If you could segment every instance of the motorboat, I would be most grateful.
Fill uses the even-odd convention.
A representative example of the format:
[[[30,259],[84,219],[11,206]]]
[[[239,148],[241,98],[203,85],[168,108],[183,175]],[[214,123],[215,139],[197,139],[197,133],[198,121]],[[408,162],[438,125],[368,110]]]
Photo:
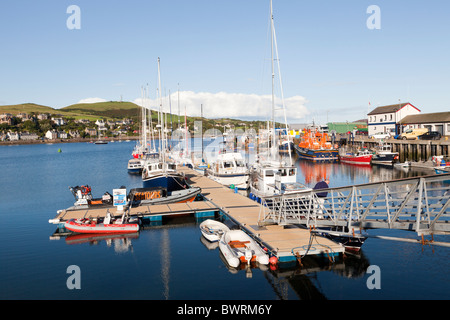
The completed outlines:
[[[78,233],[93,233],[100,234],[133,233],[139,231],[139,223],[129,223],[126,218],[124,214],[120,219],[115,219],[109,211],[106,216],[103,220],[91,219],[72,219],[65,222],[64,227],[68,230]]]
[[[388,165],[392,165],[397,162],[398,162],[399,158],[399,153],[397,152],[392,152],[391,146],[387,144],[380,144],[377,148],[375,153],[372,158],[371,163],[374,164]]]
[[[360,150],[355,153],[346,153],[340,156],[340,161],[344,163],[353,164],[357,164],[370,165],[373,155],[373,153],[366,149],[362,149],[364,150]]]
[[[440,167],[434,167],[435,173],[437,174],[441,174],[450,173],[450,166],[442,166]]]
[[[141,174],[143,167],[143,165],[141,159],[135,158],[133,158],[128,161],[128,165],[127,167],[128,173],[133,174]]]
[[[269,256],[255,241],[242,230],[230,230],[222,236],[219,242],[219,248],[228,263],[231,267],[238,267],[240,263],[247,263],[249,266],[251,262],[257,262],[266,266],[269,262]]]
[[[189,187],[177,190],[169,191],[163,187],[151,187],[147,188],[135,188],[131,189],[127,196],[127,206],[132,207],[136,207],[146,205],[192,202],[201,193],[201,187]],[[101,198],[94,198],[91,193],[92,189],[89,185],[84,186],[69,187],[76,201],[73,206],[72,206],[64,210],[68,211],[79,210],[84,210],[92,208],[114,208],[112,195],[108,192],[104,193]]]
[[[201,187],[190,187],[178,190],[169,191],[162,187],[153,187],[151,188],[137,188],[131,189],[128,196],[129,202],[131,207],[134,207],[146,205],[167,204],[172,203],[182,203],[191,202],[195,200],[197,196],[201,193]]]
[[[145,164],[147,160],[148,161],[157,161],[158,158],[159,160],[159,154],[155,151],[153,152],[148,152],[140,154],[136,157],[135,157],[133,153],[133,158],[132,158],[128,161],[128,165],[127,167],[128,173],[133,174],[141,174]]]
[[[250,188],[250,198],[258,201],[262,198],[281,194],[301,192],[311,190],[311,189],[296,181],[297,169],[295,166],[290,166],[285,163],[281,163],[276,161],[258,161],[255,166],[252,172]]]
[[[223,234],[231,230],[224,224],[218,221],[210,219],[207,219],[200,224],[200,229],[202,234],[207,240],[211,242],[215,242],[219,241]]]
[[[219,154],[216,160],[206,169],[206,173],[209,178],[218,182],[227,187],[232,187],[245,190],[248,189],[249,182],[249,178],[250,174],[248,169],[244,162],[243,158],[241,154],[237,152],[233,152],[229,153],[225,151]]]
[[[362,230],[355,232],[353,228],[351,231],[347,227],[343,227],[341,231],[338,230],[338,227],[334,227],[330,228],[317,228],[311,231],[318,234],[318,235],[323,236],[333,241],[340,243],[344,246],[347,251],[355,252],[359,252],[366,239],[369,237],[368,233]]]

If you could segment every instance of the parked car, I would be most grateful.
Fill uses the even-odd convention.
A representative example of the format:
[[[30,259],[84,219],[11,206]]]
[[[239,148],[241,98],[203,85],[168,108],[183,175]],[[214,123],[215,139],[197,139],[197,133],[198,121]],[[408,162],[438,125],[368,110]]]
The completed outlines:
[[[399,139],[405,140],[408,139],[416,140],[419,135],[427,134],[428,130],[427,128],[419,128],[417,129],[409,129],[402,133],[398,138]]]
[[[369,138],[374,139],[388,139],[392,136],[388,133],[380,132],[373,134],[369,136]]]
[[[418,139],[423,140],[440,140],[442,136],[440,132],[434,131],[432,131],[418,136]]]

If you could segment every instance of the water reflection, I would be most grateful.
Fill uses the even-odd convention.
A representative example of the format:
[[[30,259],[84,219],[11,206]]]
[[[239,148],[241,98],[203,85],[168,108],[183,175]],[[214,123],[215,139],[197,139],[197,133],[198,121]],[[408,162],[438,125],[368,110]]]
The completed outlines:
[[[91,245],[99,245],[103,241],[106,243],[107,247],[113,247],[116,253],[124,253],[129,251],[133,251],[132,243],[131,239],[136,239],[139,237],[139,233],[134,233],[130,234],[120,234],[115,235],[107,234],[74,234],[66,236],[65,240],[66,244],[71,245],[83,244],[87,243]]]

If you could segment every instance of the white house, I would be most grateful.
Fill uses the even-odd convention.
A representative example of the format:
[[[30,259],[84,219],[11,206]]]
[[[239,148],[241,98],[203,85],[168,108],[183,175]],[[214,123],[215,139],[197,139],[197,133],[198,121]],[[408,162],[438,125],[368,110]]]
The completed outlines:
[[[422,112],[416,107],[409,103],[401,103],[397,104],[378,107],[369,113],[368,114],[368,136],[380,132],[386,133],[390,133],[394,135],[402,133],[402,126],[400,125],[400,121],[407,116],[420,114],[418,113]]]
[[[19,133],[15,132],[8,132],[7,135],[9,137],[9,141],[18,141],[20,138]]]
[[[62,118],[56,118],[52,117],[51,120],[55,122],[55,124],[59,126],[64,125],[66,124],[65,120]]]
[[[50,140],[53,140],[58,138],[58,133],[56,131],[52,130],[53,131],[48,130],[45,135],[46,138]]]
[[[67,133],[63,131],[59,131],[57,134],[59,139],[66,139],[68,138],[68,134]]]

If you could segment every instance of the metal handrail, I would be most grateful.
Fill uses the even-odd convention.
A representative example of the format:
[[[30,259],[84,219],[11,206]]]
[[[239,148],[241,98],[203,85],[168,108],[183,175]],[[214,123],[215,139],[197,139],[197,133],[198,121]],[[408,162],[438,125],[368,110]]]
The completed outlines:
[[[282,225],[299,224],[309,226],[344,226],[368,229],[373,228],[379,228],[398,229],[414,231],[420,235],[427,234],[445,234],[450,233],[450,174],[435,175],[409,178],[349,186],[276,195],[262,198],[259,219],[259,224],[269,224],[273,223]],[[316,197],[319,192],[327,192],[327,197],[323,198]]]

